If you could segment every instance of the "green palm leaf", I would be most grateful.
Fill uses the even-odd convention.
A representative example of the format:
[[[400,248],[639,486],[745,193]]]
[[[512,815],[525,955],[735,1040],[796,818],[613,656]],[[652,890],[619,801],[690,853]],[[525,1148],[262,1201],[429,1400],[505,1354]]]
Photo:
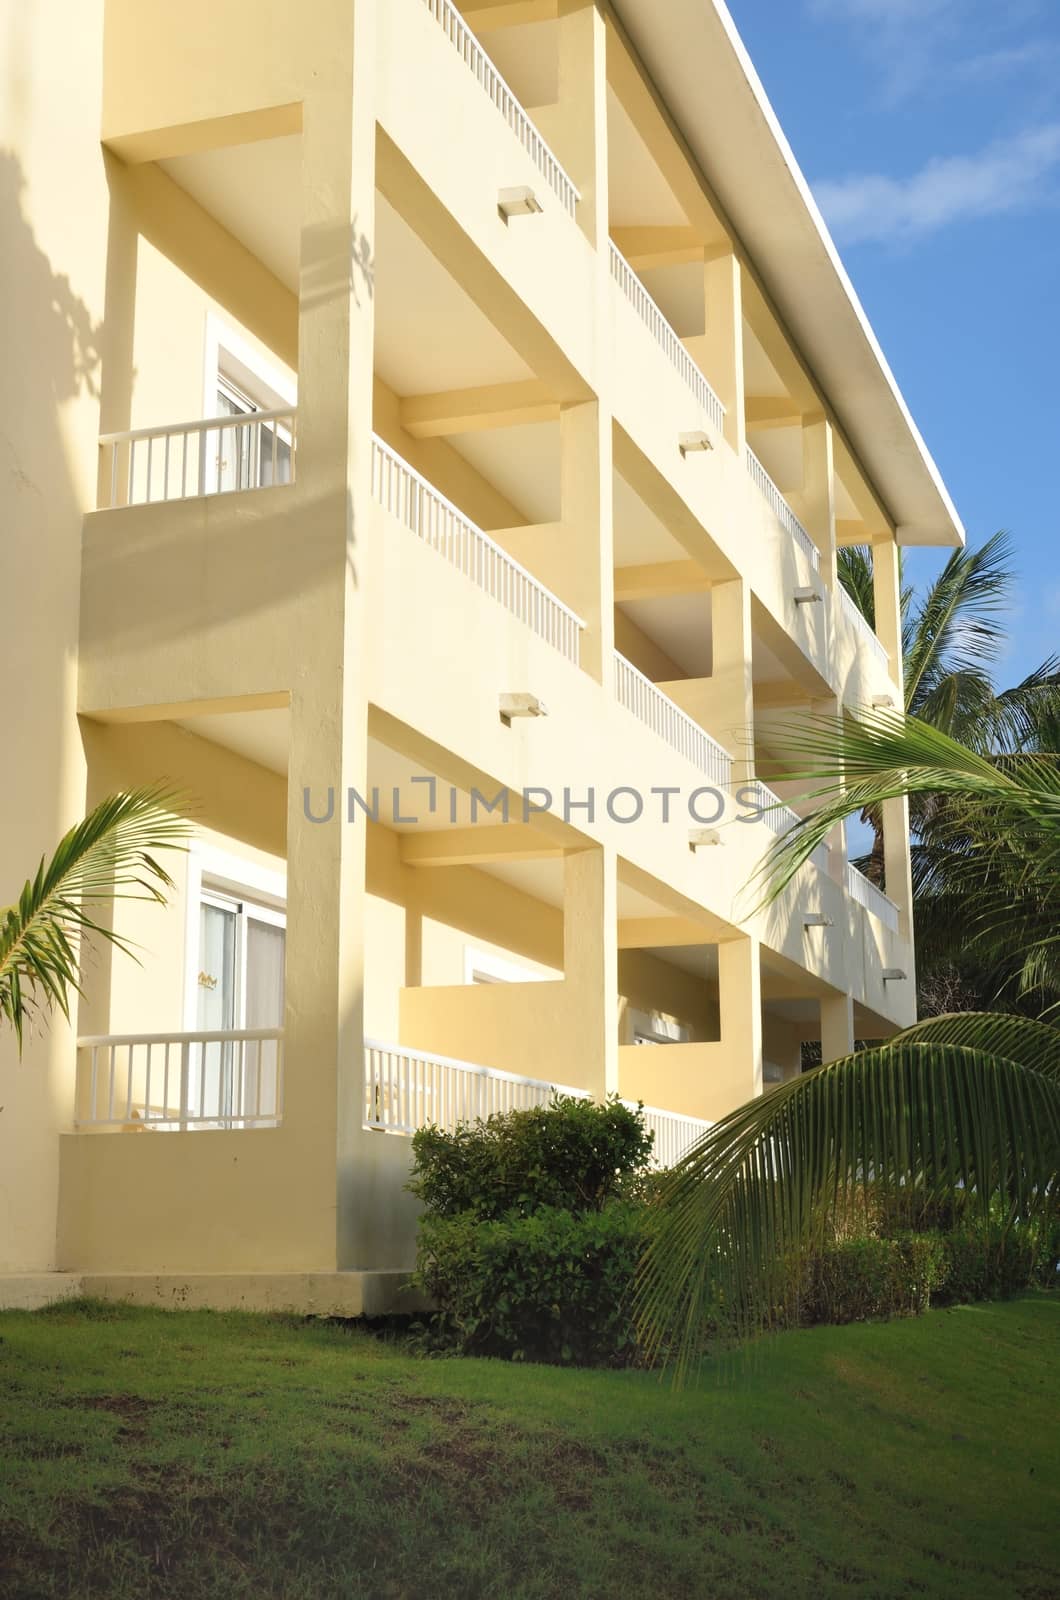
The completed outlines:
[[[721,1296],[741,1332],[763,1326],[784,1290],[791,1256],[818,1238],[828,1217],[870,1184],[888,1189],[916,1185],[929,1197],[963,1187],[984,1212],[999,1193],[1013,1210],[1027,1216],[1055,1208],[1060,1166],[1060,1034],[1027,1019],[971,1014],[928,1022],[887,1044],[829,1063],[741,1107],[711,1129],[671,1174],[664,1188],[656,1228],[641,1267],[636,1307],[641,1336],[649,1358],[670,1357],[682,1373],[698,1347],[707,1306]]]
[[[12,1025],[21,1051],[26,1023],[36,1013],[56,1006],[68,1017],[70,990],[80,993],[80,945],[83,934],[98,934],[129,954],[133,953],[127,941],[92,916],[90,909],[120,899],[148,900],[163,904],[173,881],[153,856],[159,849],[180,848],[189,833],[187,822],[173,814],[175,796],[164,787],[152,786],[108,797],[64,836],[50,861],[42,860],[35,876],[27,881],[16,903],[0,910],[0,1016]]]

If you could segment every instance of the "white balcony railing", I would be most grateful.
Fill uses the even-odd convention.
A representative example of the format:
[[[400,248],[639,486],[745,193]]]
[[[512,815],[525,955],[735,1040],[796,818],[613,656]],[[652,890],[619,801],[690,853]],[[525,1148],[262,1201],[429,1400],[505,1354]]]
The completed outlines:
[[[588,1092],[455,1059],[366,1039],[364,1127],[407,1135],[430,1124],[451,1132],[461,1124],[512,1111],[547,1105],[555,1093],[588,1100]],[[672,1166],[713,1124],[656,1108],[644,1107],[645,1124],[655,1135],[652,1165]],[[637,1102],[623,1101],[633,1110]]]
[[[806,555],[814,570],[819,570],[819,552],[811,537],[789,506],[781,492],[753,450],[748,446],[746,450],[746,463],[749,474],[764,497],[777,518]]]
[[[611,275],[654,338],[695,396],[700,407],[720,432],[724,424],[725,407],[674,329],[616,245],[610,242]]]
[[[425,0],[427,7],[478,82],[555,193],[566,211],[573,217],[580,193],[476,38],[451,0]]]
[[[667,1168],[676,1164],[713,1125],[710,1121],[690,1117],[652,1107],[642,1107],[646,1127],[655,1134],[651,1163],[654,1168]],[[632,1109],[636,1109],[636,1101],[622,1102]]]
[[[870,648],[885,669],[889,666],[888,652],[856,603],[841,584],[838,589],[842,611],[862,642]]]
[[[101,509],[191,498],[290,483],[295,475],[297,409],[262,411],[102,435]]]
[[[615,693],[619,702],[704,773],[717,788],[728,789],[731,783],[731,758],[723,747],[620,653],[615,652]]]
[[[283,1111],[283,1031],[275,1029],[94,1036],[79,1039],[75,1123],[80,1128],[112,1128],[181,1131],[204,1128],[241,1129],[279,1126]]]
[[[547,1105],[554,1091],[579,1098],[588,1098],[587,1091],[556,1085],[456,1059],[371,1040],[365,1040],[365,1126],[408,1135],[431,1124],[450,1132],[461,1123],[515,1110]]]
[[[576,665],[579,661],[582,620],[452,504],[439,491],[377,437],[372,440],[372,492],[379,503],[421,539]]]
[[[757,792],[757,802],[761,812],[761,820],[777,837],[781,837],[802,820],[799,813],[785,803],[764,783],[758,782],[754,786]],[[809,859],[814,864],[826,872],[829,868],[830,852],[828,844],[823,841],[816,846]]]
[[[885,893],[852,864],[848,862],[846,870],[846,888],[851,898],[866,909],[891,931],[897,932],[899,928],[899,908]]]

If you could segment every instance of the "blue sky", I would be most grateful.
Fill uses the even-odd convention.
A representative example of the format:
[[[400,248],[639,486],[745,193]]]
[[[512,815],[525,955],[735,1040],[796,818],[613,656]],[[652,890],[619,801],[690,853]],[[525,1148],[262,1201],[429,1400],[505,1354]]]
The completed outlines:
[[[1015,537],[1020,580],[1011,618],[1011,645],[997,675],[1010,683],[1060,647],[1060,93],[1060,4],[1052,0],[729,0],[730,8],[795,152],[817,196],[903,392],[951,491],[972,543],[1005,526]],[[909,569],[918,582],[938,569],[938,555],[915,554]]]

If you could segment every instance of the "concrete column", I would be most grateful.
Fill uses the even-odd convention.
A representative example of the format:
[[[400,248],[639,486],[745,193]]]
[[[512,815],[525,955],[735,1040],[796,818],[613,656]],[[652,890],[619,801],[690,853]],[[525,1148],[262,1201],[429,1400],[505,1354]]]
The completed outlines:
[[[605,275],[609,270],[607,255],[608,232],[606,26],[601,8],[592,0],[559,0],[557,29],[559,105],[550,109],[550,142],[581,195],[576,214],[578,222],[591,243],[601,252]]]
[[[896,540],[889,533],[874,539],[872,547],[875,632],[887,651],[891,678],[900,691],[904,690],[902,639],[900,554]]]
[[[909,830],[909,809],[907,796],[884,801],[881,808],[884,840],[884,867],[886,892],[899,908],[899,933],[903,939],[911,941],[913,932],[913,900]]]
[[[853,1001],[849,994],[832,993],[820,999],[820,1026],[822,1061],[826,1063],[851,1054],[854,1048]]]
[[[754,776],[754,716],[752,666],[751,589],[743,579],[737,579],[714,585],[711,592],[712,654],[711,696],[713,717],[707,730],[732,754],[734,786]]]
[[[373,1242],[381,1239],[382,1186],[373,1182],[373,1136],[363,1131],[363,1041],[365,824],[346,822],[345,797],[349,787],[367,791],[367,711],[362,653],[366,531],[371,526],[370,454],[374,321],[373,283],[375,163],[374,6],[360,2],[354,7],[349,72],[335,73],[304,104],[299,322],[299,535],[319,593],[319,624],[307,640],[301,670],[291,689],[288,813],[288,903],[285,1133],[298,1143],[303,1170],[289,1179],[318,1191],[319,1228],[307,1245],[305,1267],[370,1266]],[[311,787],[317,816],[329,789],[334,791],[333,814],[327,824],[308,821],[303,806],[303,789]]]
[[[738,937],[718,944],[720,1037],[727,1056],[739,1062],[740,1080],[746,1087],[745,1099],[760,1095],[763,1087],[763,1060],[762,1015],[759,941],[751,937]]]
[[[724,437],[742,459],[746,441],[744,368],[743,359],[741,266],[734,253],[727,251],[704,261],[705,331],[701,348],[701,362],[704,373],[725,407]]]
[[[845,885],[847,864],[849,857],[845,827],[840,822],[830,830],[826,839],[829,849],[829,876],[840,885]],[[811,700],[809,704],[809,712],[816,717],[826,717],[835,719],[843,715],[842,701],[834,697],[825,699]]]
[[[802,520],[820,555],[820,571],[825,584],[831,589],[837,584],[835,488],[833,441],[831,425],[825,417],[818,415],[804,419],[801,432],[802,446]]]
[[[572,1037],[562,1044],[563,1057],[578,1065],[580,1081],[600,1100],[619,1089],[618,1044],[619,1040],[618,975],[617,858],[612,848],[596,847],[568,854],[564,861],[564,970],[566,983],[576,991],[577,1003],[573,1009]],[[551,1042],[542,1041],[543,1049],[551,1048]]]
[[[596,400],[565,407],[561,412],[561,521],[568,533],[563,551],[570,578],[564,586],[564,597],[586,624],[581,643],[581,664],[592,676],[609,687],[613,680],[612,665],[614,646],[614,569],[612,512],[612,445],[611,416]]]

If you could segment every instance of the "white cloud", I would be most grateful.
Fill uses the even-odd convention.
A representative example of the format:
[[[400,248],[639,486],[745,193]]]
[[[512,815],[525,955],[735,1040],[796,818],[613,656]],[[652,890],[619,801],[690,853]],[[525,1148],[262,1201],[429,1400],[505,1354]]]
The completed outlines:
[[[815,184],[815,196],[838,242],[850,244],[868,241],[899,242],[935,231],[954,222],[1029,210],[1054,202],[1057,191],[1051,180],[1060,164],[1060,123],[1053,123],[1011,139],[997,141],[976,155],[932,159],[920,172],[905,178],[863,174]]]

